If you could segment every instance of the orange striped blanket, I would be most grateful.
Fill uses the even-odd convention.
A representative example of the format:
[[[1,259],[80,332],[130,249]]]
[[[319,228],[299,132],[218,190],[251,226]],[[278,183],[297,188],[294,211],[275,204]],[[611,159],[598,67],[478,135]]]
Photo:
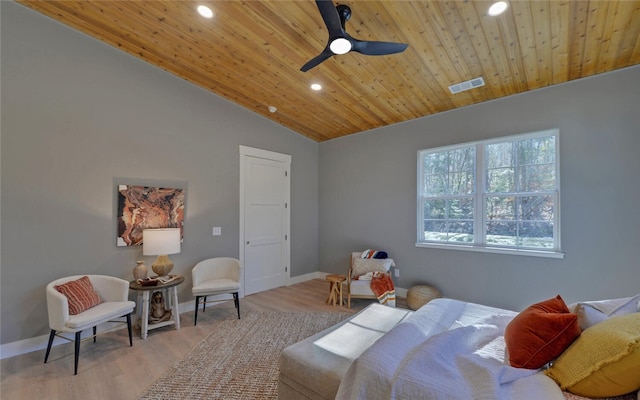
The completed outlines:
[[[371,280],[371,289],[378,299],[379,303],[395,307],[396,298],[395,294],[395,290],[393,281],[388,273],[375,272]]]

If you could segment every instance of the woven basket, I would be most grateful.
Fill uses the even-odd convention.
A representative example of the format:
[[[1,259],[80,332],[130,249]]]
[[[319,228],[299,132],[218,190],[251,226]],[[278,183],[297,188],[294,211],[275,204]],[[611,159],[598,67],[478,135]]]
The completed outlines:
[[[407,293],[407,304],[411,310],[416,310],[424,305],[433,299],[442,297],[441,292],[437,289],[431,286],[427,285],[415,285],[410,288]]]

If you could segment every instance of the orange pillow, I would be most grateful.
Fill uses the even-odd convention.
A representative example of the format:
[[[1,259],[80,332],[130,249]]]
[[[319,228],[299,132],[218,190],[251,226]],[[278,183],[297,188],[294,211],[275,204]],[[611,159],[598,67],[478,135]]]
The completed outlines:
[[[577,315],[570,313],[563,299],[559,295],[554,298],[529,306],[515,317],[508,325],[505,330],[505,340],[511,366],[519,368],[537,369],[558,357],[581,333],[577,320]]]
[[[72,315],[76,315],[103,302],[99,295],[94,289],[88,276],[84,276],[78,280],[70,281],[61,285],[55,285],[55,289],[66,296],[68,300],[69,314]]]

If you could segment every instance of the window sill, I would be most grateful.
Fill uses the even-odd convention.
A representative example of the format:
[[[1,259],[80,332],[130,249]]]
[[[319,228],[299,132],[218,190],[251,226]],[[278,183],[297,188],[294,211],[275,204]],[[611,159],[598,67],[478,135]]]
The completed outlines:
[[[495,247],[472,245],[424,243],[415,243],[416,247],[452,250],[457,250],[490,253],[514,255],[562,259],[564,258],[564,252],[543,250],[519,249],[514,249]]]

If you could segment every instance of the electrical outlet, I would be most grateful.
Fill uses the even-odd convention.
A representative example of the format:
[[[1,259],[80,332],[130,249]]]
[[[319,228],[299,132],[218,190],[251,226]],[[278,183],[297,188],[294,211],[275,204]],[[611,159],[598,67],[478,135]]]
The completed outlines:
[[[394,268],[394,276],[398,278],[400,277],[400,270],[396,268],[395,270]]]
[[[212,235],[215,236],[221,235],[221,227],[213,227],[212,231]]]

